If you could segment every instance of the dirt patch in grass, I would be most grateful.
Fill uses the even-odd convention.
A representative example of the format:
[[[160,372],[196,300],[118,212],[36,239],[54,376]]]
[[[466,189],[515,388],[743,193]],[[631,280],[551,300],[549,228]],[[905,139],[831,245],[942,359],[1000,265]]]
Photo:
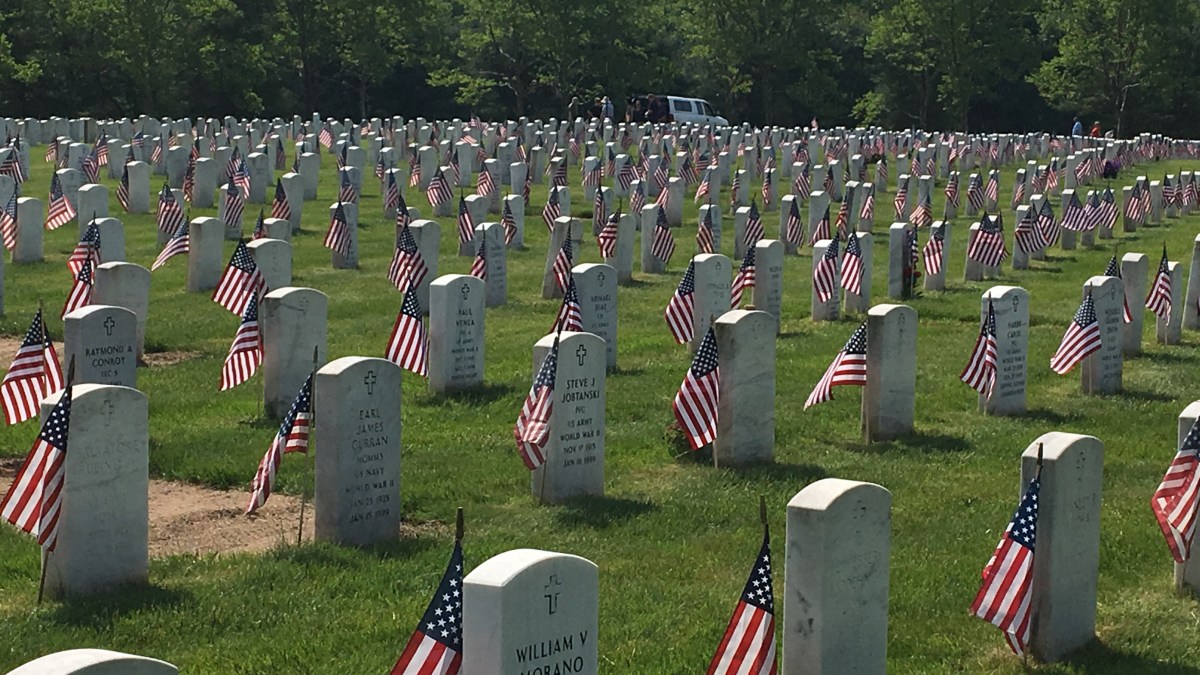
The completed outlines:
[[[215,490],[189,484],[151,479],[149,486],[149,547],[151,558],[179,554],[202,554],[264,551],[283,543],[295,543],[299,519],[300,500],[297,496],[276,494],[252,517],[243,514],[250,494],[246,492]],[[6,492],[23,459],[10,458],[0,460],[0,494]],[[310,502],[306,507],[304,540],[313,538],[313,508]]]
[[[169,366],[203,356],[201,352],[181,351],[163,351],[165,352],[145,353],[143,356],[143,363],[149,367],[156,367]]]
[[[6,371],[13,360],[20,347],[22,340],[9,337],[0,337],[0,367]],[[61,343],[55,346],[57,351],[61,351]]]

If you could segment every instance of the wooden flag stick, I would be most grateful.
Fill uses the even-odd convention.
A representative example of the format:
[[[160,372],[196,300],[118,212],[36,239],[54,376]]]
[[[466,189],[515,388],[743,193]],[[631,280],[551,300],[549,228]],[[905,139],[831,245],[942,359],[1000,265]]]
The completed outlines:
[[[464,511],[462,507],[458,507],[456,515],[456,527],[455,536],[456,542],[461,543],[464,536]]]
[[[759,508],[759,514],[760,522],[765,529],[768,524],[766,503],[765,500],[765,496],[760,495]]]
[[[318,366],[318,346],[314,346],[313,353],[313,364],[310,377],[313,381],[313,385],[310,391],[309,412],[309,438],[306,453],[308,467],[311,473],[313,466],[313,442],[315,426],[315,376]],[[303,533],[306,498],[306,484],[301,491],[301,500],[299,512],[299,521],[297,535],[297,545],[301,545]],[[314,490],[315,488],[315,474],[314,476]]]

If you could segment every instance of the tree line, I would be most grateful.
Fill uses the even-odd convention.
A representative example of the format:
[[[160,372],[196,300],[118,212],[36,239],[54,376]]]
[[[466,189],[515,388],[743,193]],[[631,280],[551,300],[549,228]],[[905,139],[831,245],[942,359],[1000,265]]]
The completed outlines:
[[[6,0],[0,6],[0,113],[13,117],[58,115],[273,116],[316,110],[331,116],[517,117],[564,117],[571,97],[611,96],[621,117],[627,95],[653,93],[705,97],[730,121],[795,125],[816,117],[824,126],[864,124],[935,129],[1068,131],[1073,115],[1124,135],[1152,130],[1180,137],[1200,137],[1200,76],[1200,3],[1188,0],[921,0],[569,0]]]

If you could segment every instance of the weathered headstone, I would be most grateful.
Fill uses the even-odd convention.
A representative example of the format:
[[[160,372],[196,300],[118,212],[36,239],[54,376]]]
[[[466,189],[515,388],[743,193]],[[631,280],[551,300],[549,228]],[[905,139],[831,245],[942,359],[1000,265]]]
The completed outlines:
[[[772,317],[776,334],[782,333],[782,301],[783,289],[784,243],[777,240],[761,239],[755,244],[755,284],[752,295],[752,302],[755,308],[765,312]]]
[[[1200,289],[1200,235],[1197,235],[1194,241],[1182,318],[1182,328],[1193,330],[1200,329]]]
[[[917,312],[909,306],[883,304],[869,309],[867,320],[867,375],[862,397],[862,423],[864,438],[867,442],[889,440],[912,433],[914,423],[916,367]]]
[[[993,309],[996,326],[996,366],[995,381],[989,396],[979,395],[980,409],[991,415],[1002,416],[1023,414],[1026,410],[1026,385],[1029,321],[1029,293],[1022,288],[1014,286],[994,286],[982,295],[981,319],[986,320],[989,304]]]
[[[136,333],[134,345],[136,358],[140,361],[144,352],[145,333],[148,316],[151,275],[149,270],[136,264],[125,262],[102,263],[96,268],[92,301],[94,305],[107,305],[125,308],[136,316]]]
[[[1126,356],[1135,356],[1141,353],[1141,343],[1143,334],[1144,316],[1142,305],[1146,292],[1146,279],[1148,268],[1148,260],[1146,254],[1136,253],[1126,253],[1121,257],[1120,272],[1124,286],[1124,299],[1131,312],[1131,322],[1123,326],[1122,335],[1122,353]]]
[[[254,261],[257,268],[262,275],[268,289],[284,288],[291,285],[292,277],[292,246],[286,241],[270,238],[263,238],[248,242],[247,247]],[[278,221],[286,226],[288,221]]]
[[[485,302],[488,307],[505,305],[507,301],[507,262],[504,227],[500,222],[485,222],[475,228],[475,241],[477,248],[482,241],[486,258]]]
[[[604,263],[614,268],[618,284],[626,285],[632,282],[632,269],[634,250],[636,243],[636,214],[622,214],[618,220],[617,227],[617,236],[615,258],[604,257]]]
[[[325,361],[327,333],[328,296],[312,288],[285,287],[273,290],[261,298],[259,317],[263,348],[262,371],[264,388],[264,408],[267,415],[278,419],[285,415],[296,395],[313,369],[314,347],[316,351],[318,365]]]
[[[891,520],[891,493],[879,485],[827,477],[804,488],[788,502],[783,617],[783,672],[817,675],[883,675],[886,671]]]
[[[304,190],[304,178],[300,174],[290,172],[282,175],[281,179],[289,209],[289,221],[292,233],[300,232],[303,212]]]
[[[713,319],[721,316],[730,309],[732,275],[734,267],[726,256],[714,253],[697,255],[693,258],[694,268],[693,322],[694,334],[689,346],[693,352],[698,349],[707,333]]]
[[[775,358],[776,320],[770,315],[760,310],[730,310],[716,319],[714,327],[718,348],[721,377],[720,381],[717,430],[713,447],[714,463],[720,466],[735,465],[772,460],[775,440]]]
[[[1041,486],[1038,502],[1038,516],[1030,607],[1030,653],[1045,664],[1059,661],[1071,651],[1095,639],[1095,627],[1100,538],[1100,518],[1104,446],[1096,437],[1052,431],[1039,437],[1022,453],[1021,472],[1022,492],[1038,473],[1039,447],[1043,458],[1040,474]]]
[[[128,162],[125,167],[128,174],[128,212],[132,214],[143,214],[149,212],[150,175],[150,166],[144,162]]]
[[[17,200],[16,243],[11,253],[12,263],[30,263],[43,261],[43,249],[44,232],[43,225],[45,220],[41,200],[34,198],[22,197]]]
[[[349,241],[348,252],[344,255],[336,250],[331,250],[331,264],[334,269],[357,269],[359,263],[358,240],[358,203],[340,203],[341,208],[346,220]],[[330,204],[329,211],[331,219],[340,204]]]
[[[555,672],[588,675],[598,674],[598,568],[591,561],[572,555],[529,549],[516,549],[494,556],[477,567],[464,579],[462,634],[472,637],[463,641],[462,672],[477,675],[545,674]]]
[[[440,226],[438,222],[433,220],[416,220],[409,224],[410,230],[417,245],[428,272],[416,289],[416,296],[424,314],[429,314],[429,290],[431,282],[438,277],[438,254],[440,243]]]
[[[89,222],[94,219],[105,218],[109,216],[109,192],[106,186],[98,184],[84,184],[78,189],[77,198],[77,223],[79,227],[79,236],[82,237],[86,230]]]
[[[99,649],[73,649],[47,655],[29,662],[12,671],[7,675],[104,675],[108,673],[126,675],[178,675],[178,669],[171,664],[151,658]]]
[[[585,495],[603,496],[604,492],[605,447],[606,353],[604,341],[592,333],[564,331],[559,334],[559,347],[550,421],[549,439],[542,451],[545,462],[531,472],[531,492],[534,499],[542,503],[560,503],[570,498]],[[534,345],[532,374],[536,378],[555,340],[555,335],[546,335]]]
[[[1101,348],[1086,358],[1081,365],[1081,380],[1083,393],[1096,394],[1116,393],[1122,389],[1122,343],[1124,286],[1120,278],[1104,276],[1093,276],[1084,283],[1083,294],[1091,293],[1100,330]]]
[[[617,273],[610,265],[588,263],[574,266],[573,276],[576,283],[581,309],[583,332],[595,334],[605,341],[607,371],[616,369],[618,352]]]
[[[221,276],[225,262],[223,255],[223,246],[225,226],[219,219],[210,217],[194,218],[189,224],[189,238],[188,267],[186,287],[187,292],[201,292],[216,288]],[[102,237],[102,248],[106,245]]]
[[[64,315],[64,347],[63,364],[69,364],[73,358],[76,362],[75,382],[114,385],[136,388],[137,384],[136,366],[137,362],[137,318],[134,312],[119,306],[92,304]]]
[[[827,301],[822,302],[819,298],[815,286],[811,294],[811,317],[813,321],[836,321],[840,315],[840,306],[841,295],[836,288]],[[810,279],[814,277],[818,266],[832,244],[832,240],[820,240],[815,243],[813,247],[812,267],[815,274],[810,275]],[[841,275],[841,260],[840,255],[835,262],[836,273],[833,277],[840,281]]]
[[[1182,318],[1184,314],[1182,310],[1183,290],[1182,268],[1176,261],[1168,261],[1168,272],[1171,282],[1171,309],[1168,320],[1155,316],[1156,339],[1160,344],[1169,345],[1180,344],[1181,336]]]
[[[51,599],[107,593],[123,585],[145,583],[148,577],[148,462],[149,448],[148,405],[146,396],[132,387],[88,383],[75,386],[72,391],[69,448],[65,458],[56,548],[43,557],[46,593]],[[42,401],[43,420],[61,397],[61,392]],[[81,352],[77,361],[77,383],[83,370],[93,368]],[[131,344],[134,325],[132,314],[120,308],[106,308],[128,315],[128,337]],[[126,360],[133,369],[133,354],[126,350]]]
[[[485,283],[472,275],[451,274],[436,278],[429,286],[430,301],[429,314],[429,387],[431,391],[442,394],[483,384],[484,377]]]
[[[317,539],[345,545],[360,546],[394,540],[399,537],[400,511],[401,421],[401,372],[398,366],[382,358],[343,357],[326,364],[317,371],[313,384],[313,406],[316,421],[314,439],[316,447],[314,500],[315,504],[315,534]]]
[[[861,293],[856,294],[848,290],[843,290],[844,296],[843,300],[845,311],[849,313],[865,313],[869,311],[872,305],[872,296],[871,292],[873,259],[873,235],[869,233],[856,233],[861,254],[862,265],[861,282]],[[845,253],[843,248],[841,260],[845,260]]]

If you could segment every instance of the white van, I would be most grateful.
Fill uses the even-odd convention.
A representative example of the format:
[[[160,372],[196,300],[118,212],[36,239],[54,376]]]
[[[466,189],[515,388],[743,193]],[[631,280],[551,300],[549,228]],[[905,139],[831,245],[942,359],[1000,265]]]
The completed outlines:
[[[728,120],[718,115],[711,105],[706,100],[674,96],[666,96],[669,106],[669,111],[675,122],[703,125],[707,124],[719,126],[728,126]]]

